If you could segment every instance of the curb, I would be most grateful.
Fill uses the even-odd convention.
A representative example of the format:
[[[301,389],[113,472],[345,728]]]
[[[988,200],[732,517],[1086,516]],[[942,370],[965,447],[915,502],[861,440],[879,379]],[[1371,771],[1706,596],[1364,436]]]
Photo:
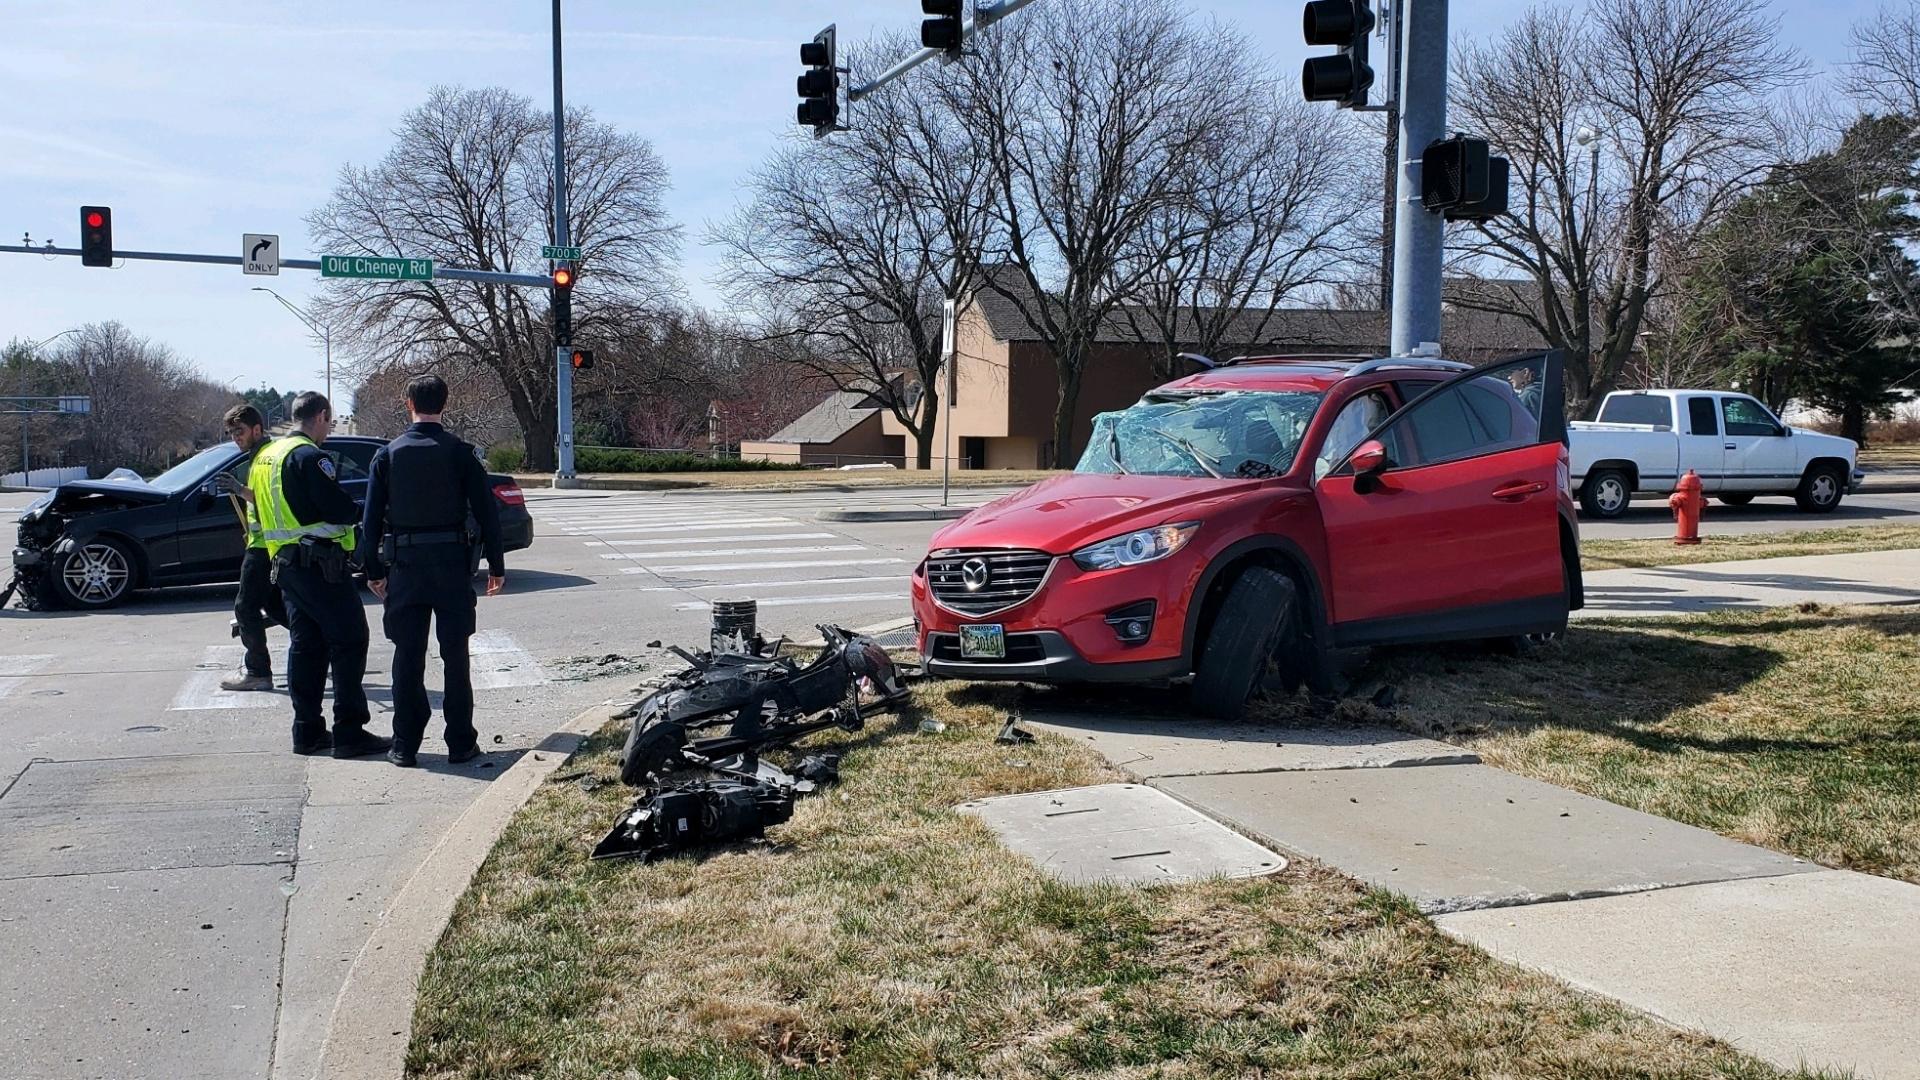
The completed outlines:
[[[953,520],[965,516],[978,506],[949,506],[902,509],[824,509],[817,512],[816,519],[824,521],[847,522],[903,522]]]
[[[331,1010],[314,1077],[397,1077],[402,1076],[418,984],[428,955],[446,928],[456,904],[511,819],[551,773],[574,754],[586,738],[626,706],[607,701],[583,711],[543,739],[489,785],[456,820],[400,890],[356,956]],[[405,1020],[395,1017],[396,1005],[405,1002]]]
[[[709,483],[702,481],[676,480],[648,477],[622,478],[580,477],[573,490],[621,490],[644,491],[669,490],[696,490],[709,488]],[[512,474],[514,479],[524,489],[551,490],[552,476],[545,474]]]

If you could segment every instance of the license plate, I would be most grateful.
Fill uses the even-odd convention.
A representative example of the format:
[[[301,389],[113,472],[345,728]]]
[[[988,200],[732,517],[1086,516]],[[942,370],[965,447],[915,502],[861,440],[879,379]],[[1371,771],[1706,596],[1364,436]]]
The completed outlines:
[[[1002,624],[982,624],[978,625],[964,625],[960,627],[960,654],[963,659],[1005,659],[1006,647],[1004,628]]]

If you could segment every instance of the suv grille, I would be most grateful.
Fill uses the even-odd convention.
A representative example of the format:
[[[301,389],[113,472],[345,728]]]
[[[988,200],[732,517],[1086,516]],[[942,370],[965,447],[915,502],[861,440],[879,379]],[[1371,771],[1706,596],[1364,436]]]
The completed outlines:
[[[982,616],[1016,606],[1032,596],[1046,578],[1055,557],[1045,552],[1030,550],[959,550],[939,553],[928,557],[927,568],[929,586],[935,600],[948,609],[965,615]]]

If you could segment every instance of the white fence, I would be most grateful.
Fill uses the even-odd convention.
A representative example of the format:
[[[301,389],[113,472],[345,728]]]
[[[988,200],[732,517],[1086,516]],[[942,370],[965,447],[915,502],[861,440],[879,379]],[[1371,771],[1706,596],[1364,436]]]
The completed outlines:
[[[68,481],[88,479],[89,469],[85,466],[33,468],[29,476],[17,471],[0,475],[0,487],[51,487]]]

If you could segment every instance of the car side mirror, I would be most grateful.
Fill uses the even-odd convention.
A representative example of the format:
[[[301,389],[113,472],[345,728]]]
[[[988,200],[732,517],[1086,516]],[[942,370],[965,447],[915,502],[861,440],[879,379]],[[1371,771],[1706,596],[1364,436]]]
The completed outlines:
[[[1373,477],[1384,471],[1391,463],[1387,450],[1379,440],[1368,440],[1357,447],[1350,459],[1351,466],[1356,477]]]

